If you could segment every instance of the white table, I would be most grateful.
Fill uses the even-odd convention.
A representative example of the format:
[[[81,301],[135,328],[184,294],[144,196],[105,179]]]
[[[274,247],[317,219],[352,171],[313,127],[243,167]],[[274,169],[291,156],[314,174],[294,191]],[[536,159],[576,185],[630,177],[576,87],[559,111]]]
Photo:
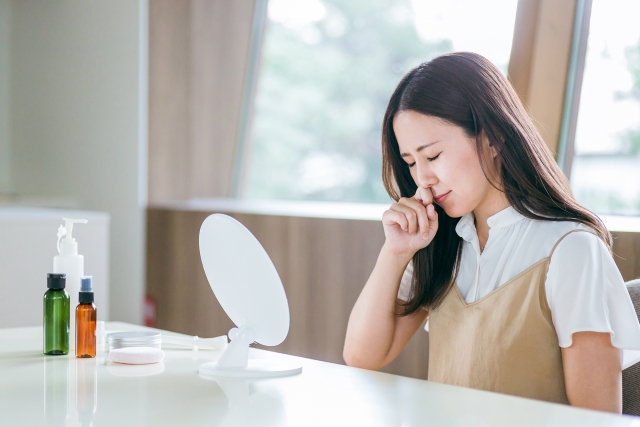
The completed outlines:
[[[100,353],[96,359],[77,359],[71,356],[43,356],[42,351],[42,328],[0,329],[0,426],[163,426],[329,426],[540,426],[640,426],[640,418],[620,416],[413,379],[302,358],[294,358],[303,365],[303,374],[293,377],[246,382],[236,381],[219,382],[202,378],[197,374],[200,363],[217,359],[222,351],[196,351],[165,348],[166,358],[162,365],[147,365],[140,370],[130,366],[115,365],[105,361],[105,353]],[[251,348],[250,358],[286,359],[295,357]],[[106,330],[127,330],[144,328],[110,321]]]

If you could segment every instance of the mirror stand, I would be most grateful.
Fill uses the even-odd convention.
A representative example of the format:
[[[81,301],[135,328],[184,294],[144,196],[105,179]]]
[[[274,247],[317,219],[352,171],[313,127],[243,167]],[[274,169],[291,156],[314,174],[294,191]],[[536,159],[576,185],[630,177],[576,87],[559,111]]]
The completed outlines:
[[[199,373],[205,376],[235,378],[267,378],[288,376],[300,374],[302,368],[299,364],[293,363],[287,363],[266,359],[253,359],[249,360],[248,355],[249,346],[254,342],[255,334],[250,327],[244,325],[239,328],[232,328],[229,332],[230,343],[218,361],[205,363],[199,366]]]
[[[217,363],[217,366],[221,368],[245,368],[248,364],[248,351],[249,347],[255,340],[255,334],[250,328],[243,325],[239,328],[234,328],[230,329],[228,336],[231,342]]]

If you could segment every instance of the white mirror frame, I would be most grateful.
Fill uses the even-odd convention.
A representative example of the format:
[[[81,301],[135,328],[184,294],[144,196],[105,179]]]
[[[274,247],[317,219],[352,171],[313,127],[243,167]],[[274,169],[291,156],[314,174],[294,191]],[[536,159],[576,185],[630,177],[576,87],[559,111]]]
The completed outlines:
[[[267,253],[250,231],[235,219],[223,214],[213,214],[206,218],[201,227],[199,241],[201,258],[206,275],[213,292],[223,308],[237,326],[229,331],[230,343],[218,361],[202,364],[199,369],[201,375],[219,377],[252,378],[262,378],[295,375],[302,371],[300,364],[281,363],[266,359],[248,359],[249,347],[254,341],[264,345],[278,345],[285,339],[289,328],[289,310],[285,292],[276,270]]]

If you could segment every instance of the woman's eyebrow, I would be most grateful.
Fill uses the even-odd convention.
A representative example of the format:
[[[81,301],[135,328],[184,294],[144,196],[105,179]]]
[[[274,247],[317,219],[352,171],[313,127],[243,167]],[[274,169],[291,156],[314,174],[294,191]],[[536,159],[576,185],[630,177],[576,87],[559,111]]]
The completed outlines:
[[[431,142],[423,145],[417,148],[416,151],[419,152],[426,148],[439,142],[440,142],[440,140],[436,140],[438,141]],[[401,157],[406,157],[412,155],[409,153],[401,153]]]

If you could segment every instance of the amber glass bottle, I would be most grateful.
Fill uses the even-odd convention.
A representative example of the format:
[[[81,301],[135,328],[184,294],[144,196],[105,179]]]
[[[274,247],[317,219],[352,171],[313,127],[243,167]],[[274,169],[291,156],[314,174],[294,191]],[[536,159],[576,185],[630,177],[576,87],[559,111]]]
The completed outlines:
[[[91,358],[96,356],[96,329],[97,311],[94,303],[94,296],[92,286],[92,278],[90,277],[83,277],[81,281],[81,290],[79,294],[79,303],[76,309],[76,357],[81,358]]]

